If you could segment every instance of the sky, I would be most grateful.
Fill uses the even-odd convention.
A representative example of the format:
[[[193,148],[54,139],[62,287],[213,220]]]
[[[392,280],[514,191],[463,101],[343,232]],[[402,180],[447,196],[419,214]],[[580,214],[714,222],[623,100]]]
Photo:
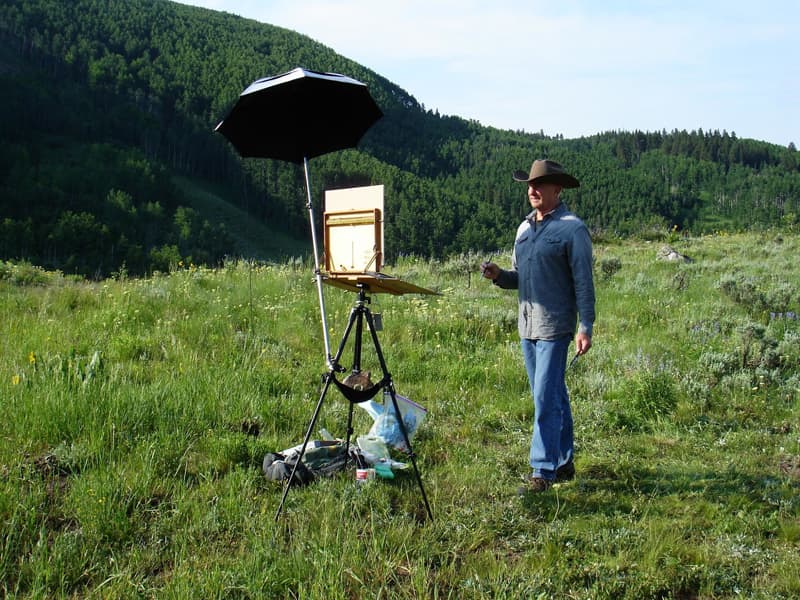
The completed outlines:
[[[416,98],[425,108],[502,129],[521,130],[574,138],[608,131],[717,130],[782,145],[800,144],[800,3],[795,0],[560,0],[246,0],[180,0],[184,3],[230,13],[299,32],[388,79]]]

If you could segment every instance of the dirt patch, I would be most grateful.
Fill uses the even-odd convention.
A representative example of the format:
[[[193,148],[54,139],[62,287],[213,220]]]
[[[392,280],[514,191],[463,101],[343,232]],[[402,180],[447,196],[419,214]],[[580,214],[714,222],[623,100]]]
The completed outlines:
[[[783,456],[779,462],[779,469],[781,474],[786,477],[795,481],[800,481],[800,456]]]

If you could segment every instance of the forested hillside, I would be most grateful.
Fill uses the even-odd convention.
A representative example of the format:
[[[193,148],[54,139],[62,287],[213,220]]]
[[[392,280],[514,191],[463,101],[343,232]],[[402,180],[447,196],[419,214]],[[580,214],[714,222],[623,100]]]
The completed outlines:
[[[737,137],[733,131],[612,132],[573,140],[516,131],[502,131],[426,109],[412,95],[373,72],[296,32],[226,14],[160,0],[0,0],[0,141],[0,258],[22,260],[91,276],[104,276],[124,268],[133,274],[168,268],[182,260],[211,264],[238,252],[232,231],[190,203],[174,183],[175,174],[211,184],[251,218],[301,239],[308,238],[302,170],[295,165],[270,160],[240,159],[223,137],[212,131],[251,81],[298,67],[343,73],[365,82],[385,115],[365,136],[358,148],[312,159],[312,188],[319,207],[324,189],[380,183],[386,186],[386,243],[389,252],[438,256],[474,249],[508,248],[515,225],[527,210],[523,186],[510,180],[513,169],[527,169],[532,159],[545,156],[562,161],[584,184],[564,197],[597,234],[624,235],[676,227],[696,232],[795,224],[800,198],[800,173],[797,150]]]

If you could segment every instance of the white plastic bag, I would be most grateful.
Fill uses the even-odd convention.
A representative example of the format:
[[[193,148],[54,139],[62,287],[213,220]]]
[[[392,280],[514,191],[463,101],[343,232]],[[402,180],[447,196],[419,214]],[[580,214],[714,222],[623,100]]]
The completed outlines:
[[[381,439],[388,445],[400,451],[408,451],[397,417],[390,391],[384,388],[383,395],[383,405],[370,400],[369,406],[362,406],[373,417],[374,421],[368,435]],[[427,410],[418,404],[405,397],[395,393],[395,398],[410,442],[417,430],[427,415]]]

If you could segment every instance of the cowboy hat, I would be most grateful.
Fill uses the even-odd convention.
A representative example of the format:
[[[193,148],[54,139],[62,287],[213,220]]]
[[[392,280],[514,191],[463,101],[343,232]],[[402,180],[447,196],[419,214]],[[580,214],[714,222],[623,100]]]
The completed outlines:
[[[551,160],[544,159],[540,160],[535,160],[532,164],[529,176],[524,171],[518,170],[513,173],[514,180],[522,182],[530,182],[534,181],[554,183],[560,185],[565,188],[576,188],[580,186],[579,181],[574,177],[568,174],[560,164]]]

